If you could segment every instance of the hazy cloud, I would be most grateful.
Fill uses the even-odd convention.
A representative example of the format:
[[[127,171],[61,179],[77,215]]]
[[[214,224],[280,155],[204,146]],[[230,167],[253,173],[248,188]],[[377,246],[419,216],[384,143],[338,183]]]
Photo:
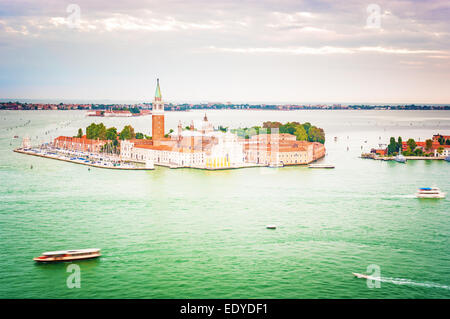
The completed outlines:
[[[371,65],[378,65],[378,80],[383,76],[401,80],[405,89],[402,96],[411,91],[424,97],[430,95],[448,79],[450,48],[450,2],[445,0],[423,1],[377,1],[380,11],[380,26],[375,28],[367,26],[369,2],[356,0],[340,1],[270,0],[227,0],[219,1],[199,0],[187,1],[183,0],[75,1],[81,10],[79,23],[73,29],[66,8],[71,3],[58,0],[39,1],[25,0],[3,0],[0,4],[0,70],[3,75],[0,81],[9,88],[0,90],[2,96],[35,94],[29,88],[40,83],[39,72],[47,72],[47,81],[59,81],[63,88],[56,94],[75,96],[79,93],[70,89],[76,87],[81,90],[95,82],[101,89],[89,95],[96,96],[107,94],[130,97],[143,88],[138,84],[122,85],[111,83],[126,75],[140,80],[152,73],[158,73],[172,78],[179,77],[174,90],[180,97],[193,98],[201,95],[194,87],[194,82],[206,81],[205,86],[214,85],[205,78],[217,76],[233,84],[238,74],[245,83],[257,83],[262,88],[269,84],[259,81],[261,74],[270,77],[280,72],[295,85],[309,86],[311,95],[323,92],[321,84],[311,81],[305,83],[295,77],[294,69],[301,68],[301,74],[313,78],[327,66],[327,75],[343,80],[338,74],[351,71],[354,78],[373,71]],[[254,99],[259,91],[235,91],[236,97]],[[221,94],[211,87],[212,98],[221,98]],[[342,96],[355,96],[343,87]],[[417,77],[428,79],[429,83],[418,83]],[[447,93],[439,93],[442,99],[450,97]],[[383,83],[379,81],[372,84],[381,88]],[[414,76],[403,68],[417,72]],[[72,82],[64,86],[61,79]],[[414,61],[404,60],[406,56],[414,58]],[[234,86],[224,81],[221,86]],[[63,78],[69,72],[71,79]],[[183,81],[187,77],[192,78],[189,82]],[[339,97],[340,92],[336,91],[334,96]],[[349,76],[348,85],[353,85]],[[25,88],[24,81],[31,85]]]

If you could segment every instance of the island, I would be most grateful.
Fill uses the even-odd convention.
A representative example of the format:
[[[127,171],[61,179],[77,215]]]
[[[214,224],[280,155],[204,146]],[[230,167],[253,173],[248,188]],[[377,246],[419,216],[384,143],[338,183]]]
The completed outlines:
[[[71,161],[83,164],[111,168],[130,168],[153,169],[155,165],[177,168],[191,168],[215,170],[264,166],[279,167],[294,165],[306,165],[325,156],[325,131],[309,123],[290,122],[284,123],[267,121],[261,126],[230,129],[220,126],[215,129],[205,113],[203,119],[191,122],[189,126],[184,126],[180,121],[176,130],[171,129],[167,134],[165,128],[164,105],[158,80],[155,96],[152,106],[152,136],[139,132],[135,133],[134,128],[129,125],[125,126],[119,133],[116,127],[107,128],[103,123],[97,124],[93,123],[85,129],[86,135],[80,127],[76,136],[59,136],[49,143],[33,148],[25,138],[22,147],[14,151],[21,153]]]

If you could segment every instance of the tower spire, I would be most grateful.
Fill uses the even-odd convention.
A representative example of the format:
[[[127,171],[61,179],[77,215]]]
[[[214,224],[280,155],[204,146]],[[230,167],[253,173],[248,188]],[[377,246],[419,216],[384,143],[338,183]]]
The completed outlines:
[[[160,88],[159,81],[159,77],[157,80],[157,85],[155,93],[155,100],[156,98],[160,99],[162,98]]]
[[[159,78],[158,77],[154,100],[152,104],[152,135],[153,145],[159,145],[160,140],[164,139],[165,132],[164,129],[164,103],[162,99],[159,82]]]

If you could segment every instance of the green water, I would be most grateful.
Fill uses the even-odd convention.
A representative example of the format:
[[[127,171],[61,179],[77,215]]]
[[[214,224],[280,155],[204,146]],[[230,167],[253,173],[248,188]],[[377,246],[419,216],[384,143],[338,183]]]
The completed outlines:
[[[406,164],[358,159],[360,152],[387,140],[391,135],[424,139],[437,132],[450,135],[450,112],[384,111],[308,111],[288,112],[210,111],[207,117],[216,125],[234,126],[255,125],[267,120],[311,122],[326,129],[328,154],[322,162],[336,164],[335,170],[314,170],[304,167],[244,169],[214,172],[186,169],[157,168],[153,171],[115,171],[89,168],[79,165],[18,154],[10,151],[21,142],[11,136],[28,134],[35,141],[46,141],[60,134],[74,135],[79,127],[86,127],[93,119],[84,117],[83,112],[45,111],[18,112],[0,111],[0,298],[450,298],[450,196],[442,200],[417,200],[413,195],[418,187],[435,185],[450,193],[450,163],[439,161],[410,161]],[[103,255],[100,259],[76,263],[81,267],[81,288],[69,289],[66,284],[68,263],[40,265],[31,260],[46,250],[101,247]],[[379,265],[382,279],[380,288],[368,288],[365,280],[353,278],[352,272],[364,273],[369,264]],[[118,127],[130,123],[140,131],[151,132],[151,117],[130,119],[94,119]],[[203,116],[200,112],[166,114],[166,128],[176,127],[179,118],[185,123]],[[266,224],[277,224],[277,230],[266,230]],[[30,125],[9,129],[24,124],[30,119]]]

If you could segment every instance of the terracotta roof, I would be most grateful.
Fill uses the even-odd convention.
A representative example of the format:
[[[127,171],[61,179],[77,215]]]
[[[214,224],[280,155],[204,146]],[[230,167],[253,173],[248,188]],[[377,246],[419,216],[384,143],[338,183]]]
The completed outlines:
[[[173,147],[165,145],[159,145],[157,146],[145,144],[141,144],[139,145],[135,145],[136,148],[150,149],[154,150],[171,151],[174,149]]]
[[[108,142],[109,141],[104,140],[88,139],[87,140],[86,135],[85,135],[81,138],[74,137],[60,136],[56,138],[55,137],[55,142],[57,141],[74,143],[85,144],[104,144]]]

